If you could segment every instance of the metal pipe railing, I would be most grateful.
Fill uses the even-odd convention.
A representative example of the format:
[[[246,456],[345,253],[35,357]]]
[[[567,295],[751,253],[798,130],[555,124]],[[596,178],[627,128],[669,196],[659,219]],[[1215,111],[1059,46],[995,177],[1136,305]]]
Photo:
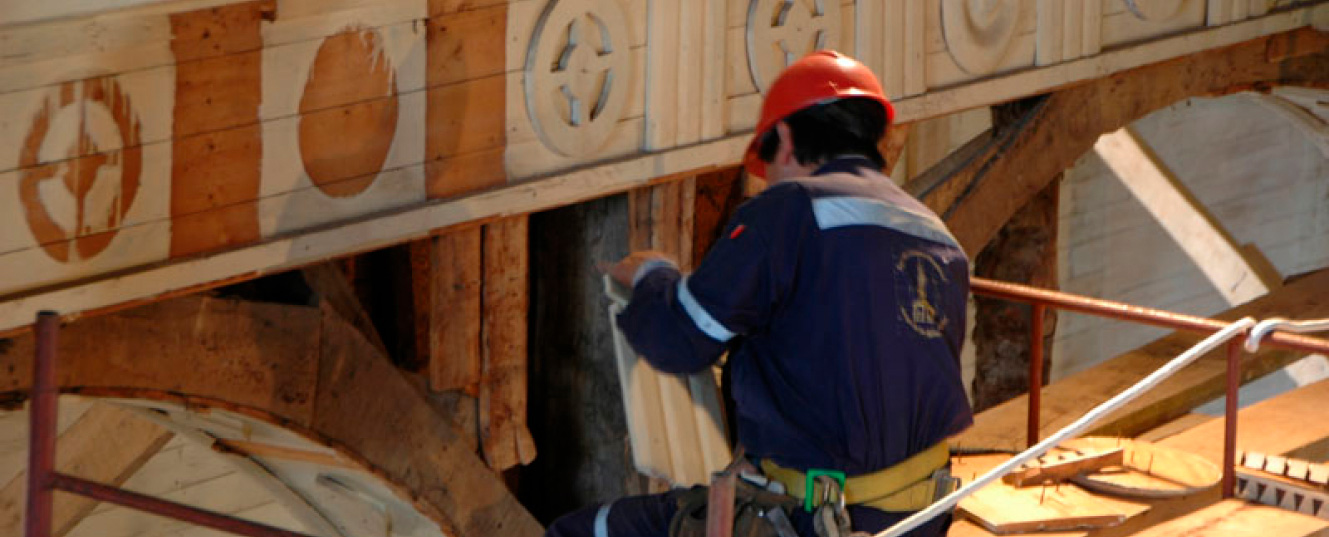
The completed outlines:
[[[1230,323],[1222,321],[1022,285],[974,277],[970,281],[973,294],[1031,304],[1031,329],[1027,434],[1027,446],[1038,444],[1040,424],[1043,357],[1043,318],[1046,307],[1200,333],[1216,333],[1230,327]],[[1274,347],[1313,353],[1329,354],[1329,341],[1275,330],[1302,332],[1329,330],[1329,321],[1294,322],[1276,318],[1257,323],[1250,331],[1250,335],[1232,341],[1227,348],[1226,406],[1222,490],[1224,497],[1233,498],[1235,485],[1235,439],[1240,380],[1240,353],[1243,339],[1247,351],[1254,353],[1262,342]]]

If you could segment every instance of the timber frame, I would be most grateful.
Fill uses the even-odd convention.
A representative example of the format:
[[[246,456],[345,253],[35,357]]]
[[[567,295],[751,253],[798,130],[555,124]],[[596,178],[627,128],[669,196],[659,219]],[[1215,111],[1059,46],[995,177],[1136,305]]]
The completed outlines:
[[[0,271],[0,336],[14,338],[0,353],[0,401],[17,404],[27,396],[33,340],[26,327],[38,310],[55,309],[70,323],[62,338],[59,386],[64,392],[202,412],[227,412],[285,429],[333,452],[328,460],[372,473],[444,531],[460,535],[536,534],[541,527],[490,469],[529,463],[535,452],[520,409],[525,386],[527,274],[527,214],[633,190],[632,211],[645,214],[652,197],[684,200],[674,213],[691,211],[697,174],[736,166],[751,134],[764,85],[781,61],[754,44],[781,38],[756,15],[769,1],[527,0],[395,0],[373,5],[367,2],[180,0],[151,4],[130,0],[108,13],[42,13],[39,1],[0,25],[0,43],[15,43],[0,65],[0,146],[22,149],[0,157],[0,212]],[[962,6],[948,0],[825,0],[809,17],[821,44],[851,50],[881,74],[891,91],[900,125],[889,142],[898,156],[909,124],[965,110],[1011,102],[1015,117],[974,140],[905,187],[942,215],[966,250],[975,255],[1007,221],[1107,133],[1182,99],[1288,87],[1323,87],[1329,79],[1329,2],[1178,0],[1169,13],[1087,9],[1096,1],[1027,0],[996,3],[1020,23],[998,31],[1003,42],[987,51],[954,30],[940,6]],[[464,392],[480,401],[481,439],[460,431],[388,359],[384,345],[328,260],[421,239],[430,312],[437,317],[426,331],[432,388]],[[71,215],[47,201],[52,177],[110,166],[120,172],[108,222],[84,223],[83,191]],[[321,308],[212,298],[199,291],[297,268],[324,299]],[[52,154],[44,138],[70,134],[59,114],[74,105],[107,109],[110,138],[80,137],[71,154]],[[574,61],[614,76],[617,86],[594,108],[578,99],[598,88],[572,87],[567,102],[546,103],[552,88],[578,86],[550,65]],[[704,240],[724,218],[697,212],[694,232],[675,238],[634,226],[631,239],[699,260]],[[593,53],[552,59],[572,27],[609,20]],[[1001,448],[1006,439],[975,429],[966,444]],[[1145,423],[1113,423],[1135,431],[1186,411],[1179,405]],[[104,29],[94,36],[73,29],[82,23]],[[53,45],[51,36],[78,35],[73,43]],[[742,175],[727,171],[712,178],[732,183]],[[346,141],[335,135],[362,130],[369,135]],[[227,450],[259,449],[231,442]]]

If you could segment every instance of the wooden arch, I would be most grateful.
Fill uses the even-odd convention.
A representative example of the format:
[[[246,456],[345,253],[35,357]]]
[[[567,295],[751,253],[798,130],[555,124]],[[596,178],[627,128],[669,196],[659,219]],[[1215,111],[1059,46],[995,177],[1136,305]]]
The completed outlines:
[[[359,331],[328,308],[252,302],[203,296],[189,296],[73,323],[61,330],[58,343],[57,382],[62,392],[88,396],[165,402],[196,409],[221,409],[275,425],[335,450],[340,457],[388,482],[396,494],[450,535],[538,535],[543,529],[445,418],[434,411],[424,397]],[[0,401],[15,403],[26,398],[30,386],[34,344],[32,334],[24,334],[0,348]]]
[[[1329,37],[1315,30],[1301,29],[1128,70],[1034,98],[1007,108],[1015,114],[1006,128],[986,131],[907,184],[905,188],[943,217],[968,254],[975,256],[1019,209],[1029,202],[1061,172],[1072,167],[1076,159],[1088,152],[1100,135],[1117,130],[1146,115],[1187,98],[1225,95],[1245,91],[1265,91],[1274,86],[1324,87],[1329,84]]]

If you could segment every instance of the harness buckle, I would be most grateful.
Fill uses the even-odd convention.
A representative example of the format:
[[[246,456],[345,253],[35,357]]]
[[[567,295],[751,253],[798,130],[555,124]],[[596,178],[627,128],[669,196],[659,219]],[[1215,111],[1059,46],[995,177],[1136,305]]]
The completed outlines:
[[[841,471],[824,469],[809,468],[805,475],[805,483],[804,506],[805,511],[809,513],[813,512],[815,506],[813,500],[816,482],[819,477],[823,477],[834,479],[839,486],[838,491],[839,498],[836,500],[839,504],[844,502],[844,491],[846,480],[845,472]],[[830,487],[825,487],[825,496],[820,503],[829,503]]]

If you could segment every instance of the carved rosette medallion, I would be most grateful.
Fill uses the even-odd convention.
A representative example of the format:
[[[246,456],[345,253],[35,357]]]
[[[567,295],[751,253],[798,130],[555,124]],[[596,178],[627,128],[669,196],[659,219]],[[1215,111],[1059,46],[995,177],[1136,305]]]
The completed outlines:
[[[941,0],[942,29],[948,50],[961,69],[972,75],[980,76],[993,73],[1007,54],[1014,40],[1019,24],[1019,17],[1025,0]]]
[[[746,36],[749,68],[755,86],[764,93],[780,72],[791,63],[801,57],[816,50],[839,47],[841,20],[839,0],[752,0],[749,6],[746,30]]]
[[[525,65],[525,98],[530,119],[543,143],[557,153],[570,157],[583,157],[593,154],[605,145],[623,114],[627,100],[631,61],[625,16],[616,0],[552,0],[542,13],[530,42]]]

